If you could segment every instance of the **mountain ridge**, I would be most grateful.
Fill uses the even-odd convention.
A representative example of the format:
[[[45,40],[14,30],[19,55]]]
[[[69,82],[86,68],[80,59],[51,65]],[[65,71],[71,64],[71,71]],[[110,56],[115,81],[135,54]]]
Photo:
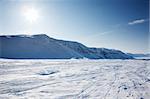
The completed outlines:
[[[37,34],[35,35],[4,35],[0,36],[0,58],[20,59],[63,59],[80,58],[99,59],[133,59],[133,57],[122,52],[123,51],[118,50],[102,48],[91,48],[86,46],[81,43],[74,41],[69,41],[61,40],[53,38],[50,37],[45,34]]]

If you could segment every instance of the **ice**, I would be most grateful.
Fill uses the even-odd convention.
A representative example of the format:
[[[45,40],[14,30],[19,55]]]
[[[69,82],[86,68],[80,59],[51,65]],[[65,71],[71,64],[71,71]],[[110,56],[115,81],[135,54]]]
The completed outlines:
[[[45,69],[40,71],[38,74],[43,75],[48,75],[53,74],[59,72],[59,71],[52,68],[47,68]]]
[[[100,60],[79,59],[63,60],[14,60],[0,59],[0,99],[149,99],[150,95],[150,60],[106,60],[108,59]]]

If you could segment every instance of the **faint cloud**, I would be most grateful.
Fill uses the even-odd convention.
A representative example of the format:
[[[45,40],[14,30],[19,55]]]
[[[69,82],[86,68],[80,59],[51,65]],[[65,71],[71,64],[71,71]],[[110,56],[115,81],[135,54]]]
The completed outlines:
[[[113,30],[109,31],[107,31],[96,34],[98,35],[104,35],[109,34],[113,32]]]
[[[146,19],[137,19],[139,20],[135,20],[128,23],[128,25],[132,25],[139,24],[143,23],[147,21]]]
[[[89,38],[95,38],[101,36],[103,36],[111,34],[114,30],[109,30],[111,31],[107,31],[94,34],[87,36],[86,35],[86,39]]]

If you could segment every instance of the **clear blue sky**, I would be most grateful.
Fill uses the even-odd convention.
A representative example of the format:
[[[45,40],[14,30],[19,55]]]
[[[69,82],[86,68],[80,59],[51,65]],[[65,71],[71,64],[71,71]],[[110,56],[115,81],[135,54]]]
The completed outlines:
[[[149,47],[150,40],[149,29],[149,0],[0,0],[0,34],[5,35],[10,34],[8,35],[21,34],[46,34],[54,38],[77,41],[82,43],[90,47],[103,47],[117,49],[127,52],[138,53],[146,53],[150,52]],[[38,13],[38,18],[32,23],[28,21],[24,15],[25,12],[21,9],[25,6],[29,7],[29,9],[34,8]],[[34,17],[34,15],[30,15]]]

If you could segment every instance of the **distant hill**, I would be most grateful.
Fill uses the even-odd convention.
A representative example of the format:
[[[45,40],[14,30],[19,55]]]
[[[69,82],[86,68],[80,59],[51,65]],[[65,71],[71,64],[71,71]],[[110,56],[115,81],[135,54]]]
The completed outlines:
[[[61,59],[80,58],[99,59],[132,59],[133,57],[118,50],[102,48],[90,48],[80,43],[71,41],[58,40],[53,38],[51,38],[44,34],[39,34],[37,35],[30,35],[32,36],[26,35],[6,35],[0,36],[0,58],[20,59]]]
[[[129,55],[133,57],[150,57],[150,54],[138,54],[126,53]]]

